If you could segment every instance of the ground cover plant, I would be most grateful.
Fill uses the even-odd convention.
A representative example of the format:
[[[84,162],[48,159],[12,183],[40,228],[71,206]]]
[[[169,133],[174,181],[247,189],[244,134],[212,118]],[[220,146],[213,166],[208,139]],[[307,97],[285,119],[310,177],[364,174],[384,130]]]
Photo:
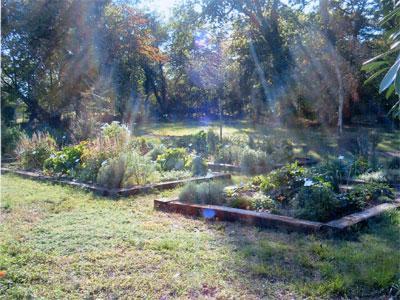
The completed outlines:
[[[235,223],[211,222],[153,211],[153,199],[159,197],[171,197],[179,194],[179,189],[157,194],[140,195],[117,201],[95,196],[77,189],[28,180],[11,175],[1,175],[0,268],[0,295],[6,299],[27,298],[61,298],[78,299],[94,297],[106,298],[131,296],[136,298],[193,298],[200,297],[257,299],[264,298],[288,299],[299,298],[383,298],[398,295],[400,257],[398,252],[400,224],[400,211],[389,213],[374,221],[352,237],[332,239],[310,235],[264,230]]]

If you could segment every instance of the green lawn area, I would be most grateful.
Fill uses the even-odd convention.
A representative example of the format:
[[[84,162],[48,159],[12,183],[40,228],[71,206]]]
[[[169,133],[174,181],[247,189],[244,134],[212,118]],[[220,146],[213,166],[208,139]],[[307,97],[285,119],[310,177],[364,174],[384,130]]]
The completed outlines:
[[[7,273],[0,280],[0,297],[7,299],[22,298],[78,299],[109,298],[184,299],[210,298],[227,299],[289,299],[308,296],[312,298],[351,297],[357,296],[375,299],[382,295],[398,292],[400,263],[400,211],[389,213],[370,224],[359,233],[348,236],[344,239],[330,239],[316,236],[267,230],[231,223],[208,222],[153,210],[153,198],[176,195],[179,189],[159,194],[141,195],[116,201],[109,198],[104,198],[73,188],[37,182],[10,175],[1,175],[0,270]]]
[[[246,136],[251,135],[257,138],[261,139],[267,136],[273,136],[290,139],[294,144],[295,153],[300,156],[308,156],[320,159],[330,155],[335,155],[339,154],[337,149],[338,141],[337,131],[333,128],[322,127],[312,128],[287,128],[278,124],[275,126],[266,126],[260,125],[254,126],[250,123],[246,121],[234,121],[223,125],[223,136]],[[138,135],[151,136],[180,136],[193,134],[201,130],[208,131],[210,128],[219,134],[219,122],[176,122],[174,123],[156,123],[141,127],[138,131]],[[387,152],[400,152],[400,131],[396,130],[390,131],[383,129],[360,127],[345,127],[343,137],[361,137],[368,136],[372,131],[376,131],[381,139],[376,150]]]

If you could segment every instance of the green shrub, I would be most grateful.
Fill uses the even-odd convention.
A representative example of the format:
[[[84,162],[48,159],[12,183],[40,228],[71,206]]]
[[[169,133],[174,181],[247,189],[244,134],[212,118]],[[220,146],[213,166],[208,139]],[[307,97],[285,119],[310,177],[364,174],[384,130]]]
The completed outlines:
[[[192,167],[192,174],[195,176],[204,176],[206,175],[208,170],[207,165],[207,164],[204,159],[200,156],[196,156],[192,161],[191,163]]]
[[[172,181],[179,180],[191,177],[192,175],[191,171],[185,170],[172,170],[170,171],[165,171],[160,173],[159,176],[159,180],[163,182],[168,181]]]
[[[198,184],[190,183],[186,184],[179,195],[179,200],[183,202],[195,203],[200,204],[220,205],[225,202],[224,185],[219,182],[206,182]]]
[[[208,153],[212,154],[216,153],[219,143],[219,138],[217,134],[211,129],[210,128],[207,132],[207,147]]]
[[[114,158],[105,161],[100,168],[97,177],[97,182],[99,185],[111,188],[130,187],[134,185],[140,185],[148,183],[157,177],[157,176],[154,164],[148,159],[136,152],[130,152],[128,153],[124,153]]]
[[[287,204],[287,202],[299,189],[304,183],[305,168],[299,166],[297,162],[291,164],[287,164],[283,167],[279,169],[275,170],[271,172],[267,175],[260,178],[261,180],[260,189],[266,194],[272,197],[273,199],[278,201],[282,204]]]
[[[168,149],[162,154],[157,157],[157,163],[161,169],[161,170],[166,171],[176,170],[180,170],[184,169],[189,161],[188,155],[185,149],[183,148],[176,148],[174,149]]]
[[[258,193],[253,194],[250,201],[251,207],[252,210],[259,211],[271,211],[275,210],[276,206],[276,204],[274,200],[270,197],[258,192]]]
[[[113,121],[112,123],[108,124],[104,124],[101,128],[101,134],[103,137],[110,138],[119,138],[123,137],[130,136],[130,131],[126,125],[122,124],[122,125],[117,121]]]
[[[23,132],[20,130],[19,126],[4,126],[2,122],[1,131],[1,149],[2,155],[7,154],[12,154],[16,148],[18,144],[18,143],[23,136]]]
[[[372,182],[372,183],[363,184],[355,185],[352,190],[348,194],[348,209],[356,211],[357,210],[364,209],[367,205],[373,201],[386,202],[391,201],[394,197],[394,192],[387,184],[383,183]]]
[[[247,197],[239,197],[241,196],[233,198],[229,204],[230,207],[241,209],[251,209],[251,200]]]
[[[24,134],[19,141],[16,150],[17,158],[21,164],[23,168],[28,169],[42,169],[45,160],[55,151],[56,147],[56,141],[47,133],[39,132],[33,134],[32,137],[28,137],[28,136]]]
[[[159,156],[165,153],[167,149],[165,145],[163,144],[157,144],[155,145],[154,145],[153,149],[148,152],[147,155],[148,156],[149,156],[152,161],[156,161],[158,157]]]
[[[267,158],[267,155],[263,152],[258,150],[254,150],[247,147],[245,148],[244,148],[241,154],[240,161],[240,166],[242,171],[246,174],[258,174],[266,172],[267,170],[271,168],[271,164],[269,162]]]
[[[351,170],[351,162],[340,157],[336,159],[327,160],[319,165],[318,167],[314,168],[313,172],[318,176],[324,178],[324,180],[329,181],[332,185],[335,191],[339,192],[339,184],[344,182],[350,178]]]
[[[236,145],[231,145],[227,144],[218,149],[215,159],[215,161],[219,163],[232,164],[239,165],[243,150],[243,147]]]
[[[207,133],[202,130],[192,135],[192,143],[194,148],[198,154],[203,154],[207,153]]]
[[[326,185],[322,184],[317,184],[301,188],[299,192],[296,196],[294,200],[295,216],[301,218],[308,219],[308,220],[324,222],[333,219],[337,216],[341,204],[335,193]]]
[[[364,173],[358,176],[357,178],[366,182],[387,182],[387,180],[386,175],[384,171],[375,171],[377,172]]]
[[[54,173],[58,173],[62,174],[73,175],[76,169],[80,166],[81,158],[87,143],[81,142],[80,144],[73,146],[65,146],[62,150],[57,152],[50,155],[50,157],[45,160],[44,165],[45,170]]]

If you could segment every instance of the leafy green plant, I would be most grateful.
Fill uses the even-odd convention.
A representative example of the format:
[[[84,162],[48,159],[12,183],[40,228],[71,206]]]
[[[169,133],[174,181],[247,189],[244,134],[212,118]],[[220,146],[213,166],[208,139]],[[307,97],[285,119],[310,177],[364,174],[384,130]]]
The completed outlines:
[[[220,147],[217,151],[215,159],[215,161],[219,163],[232,164],[238,165],[240,162],[240,158],[242,154],[243,150],[243,147],[236,145],[225,144],[224,146]]]
[[[247,174],[258,174],[266,172],[267,170],[271,168],[271,164],[268,160],[267,155],[263,152],[259,150],[254,150],[247,147],[245,148],[244,148],[241,154],[240,161],[240,165],[242,172],[243,172]]]
[[[200,204],[220,205],[225,203],[224,184],[220,182],[205,182],[199,184],[189,183],[183,188],[179,195],[179,200],[183,202],[195,203]]]
[[[194,148],[198,154],[203,154],[207,153],[207,135],[205,131],[202,130],[192,135],[192,143]]]
[[[102,164],[98,172],[97,177],[97,183],[102,186],[109,188],[117,188],[121,187],[124,179],[126,164],[127,162],[127,158],[125,154],[123,154],[111,159],[105,160]]]
[[[339,209],[341,205],[340,201],[330,187],[324,184],[317,184],[301,188],[299,192],[296,196],[294,200],[295,216],[297,217],[315,221],[320,221],[322,222],[330,220],[336,217]]]
[[[185,149],[183,148],[177,148],[173,149],[168,149],[162,154],[157,157],[157,163],[161,169],[161,170],[166,171],[176,170],[180,170],[184,169],[189,161],[189,158],[187,153]]]
[[[166,152],[167,148],[164,144],[155,144],[152,150],[151,150],[147,153],[147,157],[148,155],[152,161],[156,161],[158,157]]]
[[[17,146],[16,151],[17,158],[23,168],[30,169],[42,169],[44,162],[56,149],[56,142],[48,133],[38,132],[32,135],[32,137],[28,137],[25,133],[21,138]]]
[[[394,197],[394,193],[392,189],[388,185],[384,183],[371,182],[371,183],[357,185],[353,187],[353,188],[348,194],[348,207],[355,211],[359,210],[364,208],[373,201],[386,202],[390,202]]]
[[[197,157],[193,158],[191,163],[192,167],[192,174],[195,176],[204,176],[206,175],[208,170],[207,168],[207,164],[204,159],[200,156],[195,156]]]
[[[44,169],[49,172],[54,173],[58,173],[63,174],[72,175],[81,162],[81,158],[86,146],[87,142],[81,142],[80,144],[73,146],[65,146],[62,150],[57,152],[50,155],[50,157],[45,160],[44,165]]]
[[[7,154],[12,154],[13,152],[16,148],[20,139],[23,137],[23,133],[19,127],[20,126],[5,126],[2,122],[1,125],[1,151],[2,155]]]
[[[210,128],[207,132],[207,147],[208,153],[212,154],[216,153],[219,143],[220,142],[219,139],[218,135],[211,129]]]
[[[252,210],[259,211],[274,211],[276,208],[276,204],[274,200],[270,197],[259,192],[253,194],[250,200],[251,208]]]

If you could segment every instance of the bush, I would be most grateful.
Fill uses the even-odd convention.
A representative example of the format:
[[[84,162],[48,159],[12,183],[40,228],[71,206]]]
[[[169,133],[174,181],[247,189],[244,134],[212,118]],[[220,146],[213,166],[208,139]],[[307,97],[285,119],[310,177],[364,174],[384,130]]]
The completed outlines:
[[[23,136],[23,132],[20,130],[19,126],[3,126],[3,122],[2,124],[1,129],[1,147],[2,157],[6,154],[12,154],[16,148],[20,140]]]
[[[335,191],[339,192],[339,185],[350,178],[351,170],[351,162],[348,161],[339,157],[340,158],[325,161],[318,167],[314,168],[313,172],[331,183]]]
[[[215,161],[219,163],[232,164],[239,165],[241,156],[242,155],[243,147],[236,145],[231,145],[227,144],[222,147],[218,149],[216,156]]]
[[[265,176],[259,177],[261,181],[260,187],[263,192],[278,201],[282,204],[287,204],[287,202],[299,189],[304,183],[305,177],[304,179],[305,172],[304,168],[300,166],[296,162],[291,164],[287,164],[283,167],[279,169],[275,170],[271,172]]]
[[[217,134],[211,129],[209,129],[207,133],[207,147],[208,153],[212,154],[216,153],[218,146],[219,142],[219,138]]]
[[[394,193],[392,189],[388,185],[384,183],[379,183],[373,182],[375,183],[369,183],[365,184],[355,185],[352,190],[348,194],[348,210],[356,211],[362,209],[364,209],[367,205],[373,201],[386,202],[390,202],[394,197]]]
[[[223,183],[217,182],[205,182],[199,184],[189,183],[183,188],[179,195],[179,200],[183,202],[195,203],[200,204],[220,205],[225,202],[224,187]]]
[[[368,182],[387,182],[387,180],[386,175],[384,171],[376,171],[378,172],[374,172],[366,173],[362,174],[357,177],[359,179]]]
[[[258,192],[253,195],[252,196],[250,202],[252,211],[253,210],[262,212],[263,211],[272,211],[276,208],[276,204],[274,200],[270,197]]]
[[[45,160],[55,151],[56,147],[56,141],[47,133],[39,132],[33,134],[31,138],[24,134],[21,138],[17,146],[16,151],[17,158],[21,164],[23,168],[28,169],[42,169]]]
[[[153,149],[147,153],[147,157],[148,155],[152,161],[156,161],[157,157],[165,153],[167,149],[165,145],[163,144],[157,144],[155,145],[154,145]]]
[[[207,153],[207,133],[202,130],[192,135],[192,143],[194,148],[198,154],[203,154]]]
[[[186,170],[173,170],[169,171],[161,172],[159,175],[159,180],[163,182],[168,181],[173,181],[188,178],[192,175],[190,171]]]
[[[87,143],[81,142],[80,144],[73,146],[68,146],[63,148],[62,150],[50,155],[50,157],[45,160],[44,165],[44,169],[52,173],[58,173],[70,175],[74,175],[75,171],[80,165],[82,156],[85,149]]]
[[[191,163],[192,167],[192,174],[195,176],[204,176],[206,175],[208,170],[207,165],[207,164],[204,159],[200,156],[196,156],[192,161]]]
[[[180,170],[184,169],[187,164],[189,160],[188,155],[185,149],[183,148],[176,148],[174,149],[167,149],[164,154],[159,155],[157,159],[157,163],[161,169],[161,170],[166,171],[176,170]]]
[[[242,172],[246,173],[247,174],[258,174],[266,172],[267,170],[271,168],[271,166],[269,162],[268,163],[267,155],[263,152],[258,150],[254,150],[247,147],[242,151],[240,159],[240,165]]]
[[[295,216],[297,217],[315,221],[325,222],[333,219],[337,216],[339,208],[341,207],[341,204],[335,193],[326,185],[322,184],[317,184],[310,186],[306,187],[302,187],[299,192],[296,196],[294,200]]]
[[[153,163],[136,152],[132,152],[128,153],[124,153],[114,158],[105,161],[100,168],[97,177],[97,184],[110,188],[128,187],[147,183],[151,180],[153,176],[156,176],[155,167]]]
[[[108,124],[104,124],[101,128],[101,135],[106,138],[112,138],[116,139],[121,138],[125,138],[130,136],[130,131],[126,125],[122,125],[117,121],[113,121],[112,123]]]

